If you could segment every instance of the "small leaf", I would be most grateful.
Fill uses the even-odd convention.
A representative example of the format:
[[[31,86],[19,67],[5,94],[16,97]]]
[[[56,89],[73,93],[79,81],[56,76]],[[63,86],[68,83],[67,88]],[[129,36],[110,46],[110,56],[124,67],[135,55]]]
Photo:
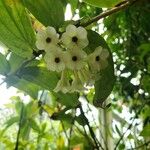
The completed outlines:
[[[87,119],[82,115],[84,114],[80,114],[80,115],[76,117],[76,121],[82,126],[85,126],[87,123],[85,119]]]
[[[0,41],[13,51],[15,53],[25,58],[28,57],[32,56],[32,52],[35,47],[35,35],[32,28],[31,23],[28,17],[25,9],[22,5],[20,1],[21,0],[1,0],[0,3]]]
[[[6,61],[6,57],[0,53],[0,74],[5,75],[10,71],[10,66],[7,60]]]
[[[108,7],[113,7],[117,4],[123,0],[85,0],[83,1],[91,5],[102,8],[103,7],[110,8]]]
[[[42,23],[46,26],[60,27],[63,23],[64,21],[64,17],[63,6],[60,0],[22,0],[25,5],[32,14]]]
[[[141,136],[146,137],[150,137],[150,125],[146,125],[143,129],[141,133],[140,134]]]
[[[36,121],[32,119],[30,119],[29,122],[30,127],[34,130],[38,132],[40,132],[40,129]]]
[[[11,118],[5,122],[6,126],[5,129],[6,129],[14,124],[14,123],[19,122],[19,116],[16,116]]]

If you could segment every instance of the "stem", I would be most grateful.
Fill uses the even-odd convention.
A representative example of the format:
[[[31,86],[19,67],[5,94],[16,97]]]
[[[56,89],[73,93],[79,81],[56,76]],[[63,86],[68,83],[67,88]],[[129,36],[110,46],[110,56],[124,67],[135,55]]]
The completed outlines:
[[[74,125],[81,134],[81,135],[85,137],[86,141],[87,139],[90,145],[91,144],[94,148],[94,145],[91,138],[89,137],[86,130],[84,126],[82,126],[84,130],[84,133],[82,132],[80,128],[76,125]]]
[[[89,122],[85,115],[84,114],[81,104],[80,104],[79,108],[80,108],[81,113],[83,116],[89,129],[92,139],[93,139],[97,150],[99,150],[99,146],[102,150],[104,150],[104,149],[101,144],[102,143],[99,143],[95,135],[93,130],[89,124]]]
[[[89,110],[91,113],[92,117],[95,127],[97,127],[97,123],[96,125],[94,114],[93,114],[91,109],[89,105],[89,101],[86,95],[84,95],[85,100],[88,102],[87,106]],[[105,139],[104,138],[102,133],[100,129],[100,132],[102,139],[103,140],[106,147],[106,150],[108,150],[108,147]]]
[[[71,149],[70,146],[71,142],[70,144],[71,140],[71,138],[73,130],[74,122],[75,124],[76,114],[76,109],[74,115],[75,113],[75,115],[72,120],[72,125],[70,129],[69,134],[68,145],[68,149],[70,150]]]
[[[63,121],[60,121],[64,132],[67,139],[69,142],[69,138],[66,131]]]
[[[19,127],[17,135],[16,143],[15,148],[14,150],[18,150],[19,144],[19,140],[20,134],[22,123],[23,112],[24,108],[23,103],[22,104],[20,116],[19,123]]]
[[[136,113],[134,118],[133,119],[131,124],[129,124],[129,125],[125,132],[122,134],[115,147],[114,150],[116,150],[120,143],[123,139],[128,130],[132,128],[133,124],[133,123],[137,117],[140,113],[141,111],[144,107],[147,102],[148,102],[150,101],[146,101],[141,107],[137,113]]]
[[[79,25],[76,26],[81,26],[86,27],[95,22],[96,22],[101,19],[108,16],[121,10],[126,8],[131,5],[138,0],[135,0],[131,2],[130,1],[126,1],[126,2],[118,6],[108,10],[96,16],[84,23],[80,23],[80,22],[79,20]]]
[[[1,82],[0,85],[1,86],[5,81],[5,80]]]
[[[145,143],[134,148],[129,149],[127,150],[132,150],[142,148],[144,146],[148,146],[150,143],[150,141],[146,142]]]

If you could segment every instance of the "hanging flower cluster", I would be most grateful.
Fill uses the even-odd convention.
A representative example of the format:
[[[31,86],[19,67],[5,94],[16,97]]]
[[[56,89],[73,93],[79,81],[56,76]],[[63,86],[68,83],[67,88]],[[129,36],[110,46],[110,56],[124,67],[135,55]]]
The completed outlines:
[[[107,59],[109,55],[109,54],[108,50],[103,48],[100,46],[95,49],[94,52],[89,55],[87,55],[85,51],[82,50],[89,44],[89,42],[87,38],[87,31],[82,27],[77,27],[73,25],[68,25],[66,28],[66,32],[63,33],[61,37],[60,36],[53,27],[48,27],[44,30],[39,31],[37,34],[37,39],[36,44],[37,48],[41,50],[45,50],[46,53],[44,57],[47,67],[50,71],[54,71],[59,72],[61,73],[61,77],[56,86],[54,90],[55,92],[62,91],[63,93],[72,92],[78,91],[79,92],[84,90],[84,87],[94,81],[95,81],[95,76],[100,70],[105,68],[108,64]]]

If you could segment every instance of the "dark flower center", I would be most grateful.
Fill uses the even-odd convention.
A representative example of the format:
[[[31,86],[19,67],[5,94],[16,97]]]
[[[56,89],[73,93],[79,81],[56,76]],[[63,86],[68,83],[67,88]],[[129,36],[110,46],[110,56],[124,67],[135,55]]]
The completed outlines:
[[[97,55],[95,58],[96,61],[99,61],[100,59],[99,55],[98,57]]]
[[[78,40],[78,39],[75,35],[73,38],[72,36],[72,41],[76,43]]]
[[[47,43],[50,43],[51,42],[51,38],[49,37],[47,37],[46,40]]]
[[[56,63],[59,63],[60,62],[60,58],[58,57],[56,57],[55,60]]]
[[[72,59],[73,61],[77,61],[77,56],[73,56]]]

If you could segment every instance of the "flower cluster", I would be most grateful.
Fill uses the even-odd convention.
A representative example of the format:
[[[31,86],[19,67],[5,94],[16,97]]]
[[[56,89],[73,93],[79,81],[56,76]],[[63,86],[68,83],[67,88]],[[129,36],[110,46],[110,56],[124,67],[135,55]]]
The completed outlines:
[[[107,59],[109,55],[109,54],[108,50],[103,48],[100,46],[95,49],[94,52],[88,55],[83,50],[89,43],[87,36],[87,31],[82,27],[77,27],[73,25],[68,25],[65,32],[60,36],[53,27],[48,27],[44,30],[39,31],[37,34],[37,38],[36,45],[38,49],[43,50],[46,52],[44,57],[47,67],[50,71],[54,71],[59,72],[61,73],[61,77],[56,86],[54,90],[55,92],[62,91],[63,93],[72,92],[79,91],[77,92],[84,90],[85,87],[92,82],[95,81],[95,75],[103,69],[108,65]]]

